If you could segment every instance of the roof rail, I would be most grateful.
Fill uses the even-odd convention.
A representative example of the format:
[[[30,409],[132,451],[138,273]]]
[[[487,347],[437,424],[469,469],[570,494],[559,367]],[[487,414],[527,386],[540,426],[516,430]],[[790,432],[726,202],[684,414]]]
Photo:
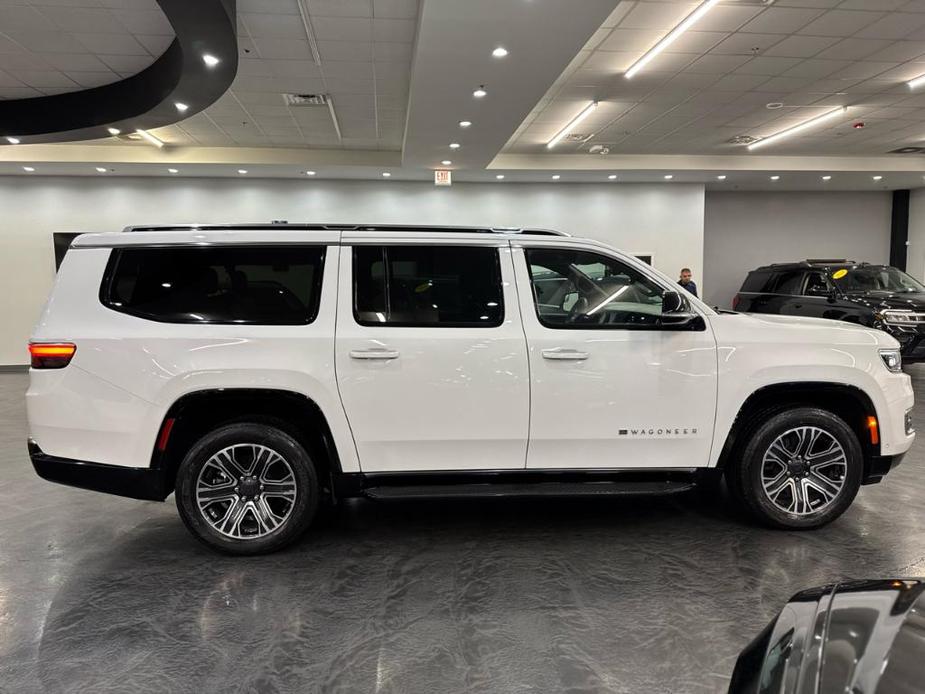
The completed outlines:
[[[566,233],[554,230],[534,228],[502,227],[481,227],[425,225],[371,224],[314,224],[292,223],[284,221],[275,221],[271,223],[243,224],[179,224],[157,225],[135,225],[124,227],[123,232],[162,231],[181,231],[256,230],[260,231],[267,230],[322,231],[358,231],[425,232],[527,234],[531,235],[570,236]]]
[[[808,259],[804,262],[811,264],[858,264],[854,261],[851,261],[846,259]]]

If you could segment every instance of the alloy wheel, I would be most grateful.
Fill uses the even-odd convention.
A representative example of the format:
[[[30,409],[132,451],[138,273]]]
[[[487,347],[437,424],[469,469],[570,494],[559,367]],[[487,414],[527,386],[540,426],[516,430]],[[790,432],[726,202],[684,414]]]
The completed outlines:
[[[762,462],[762,486],[767,499],[778,509],[788,514],[806,516],[821,512],[834,503],[844,489],[848,464],[847,457],[843,447],[833,435],[821,428],[812,426],[804,426],[790,429],[779,435],[766,450]]]

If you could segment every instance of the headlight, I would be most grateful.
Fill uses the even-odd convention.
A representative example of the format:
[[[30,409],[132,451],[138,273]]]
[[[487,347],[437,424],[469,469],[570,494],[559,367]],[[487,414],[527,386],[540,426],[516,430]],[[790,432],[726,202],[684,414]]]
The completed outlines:
[[[902,368],[902,363],[901,354],[899,349],[881,349],[880,354],[881,358],[886,367],[892,372],[901,372]]]
[[[922,314],[904,310],[896,310],[888,309],[876,314],[875,317],[889,324],[898,325],[915,325],[923,322],[923,318]]]

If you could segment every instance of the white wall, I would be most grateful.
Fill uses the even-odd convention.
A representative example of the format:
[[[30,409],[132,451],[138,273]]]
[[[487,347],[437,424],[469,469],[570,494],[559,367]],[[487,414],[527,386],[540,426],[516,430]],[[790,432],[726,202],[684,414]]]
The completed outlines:
[[[274,220],[352,223],[356,222],[530,226],[551,228],[604,241],[631,252],[654,253],[654,265],[673,277],[681,266],[690,266],[698,278],[702,272],[704,188],[698,185],[464,184],[443,188],[421,183],[288,180],[66,177],[0,177],[0,364],[25,364],[25,344],[54,279],[52,231],[114,231],[130,224],[197,222],[250,222]]]
[[[871,192],[708,192],[705,199],[704,272],[709,281],[704,296],[708,304],[729,308],[748,271],[764,264],[819,258],[844,258],[875,263],[888,263],[889,257],[892,199],[889,191]],[[922,200],[922,239],[925,243],[925,199]],[[923,242],[922,265],[925,269],[925,246]]]

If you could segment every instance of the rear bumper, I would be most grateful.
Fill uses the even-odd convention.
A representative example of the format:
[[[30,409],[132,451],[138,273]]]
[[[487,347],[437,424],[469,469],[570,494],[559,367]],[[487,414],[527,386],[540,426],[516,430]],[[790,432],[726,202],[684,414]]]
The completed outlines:
[[[866,485],[879,483],[890,471],[899,465],[905,456],[905,452],[891,456],[874,456],[869,460],[865,462],[864,473],[862,480],[862,484]]]
[[[163,470],[156,468],[132,468],[95,463],[46,455],[31,438],[28,444],[29,454],[36,473],[45,480],[74,487],[142,500],[164,501],[172,490],[172,485],[168,484],[167,476]]]

